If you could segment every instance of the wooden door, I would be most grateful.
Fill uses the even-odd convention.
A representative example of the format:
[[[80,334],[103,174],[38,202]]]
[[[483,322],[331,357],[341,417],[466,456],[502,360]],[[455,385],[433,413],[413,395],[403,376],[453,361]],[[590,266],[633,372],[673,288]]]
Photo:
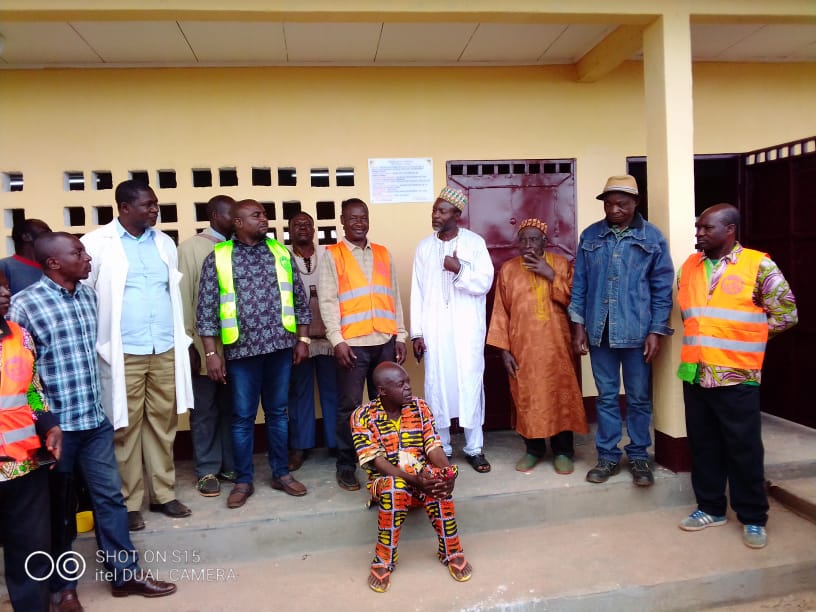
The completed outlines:
[[[799,325],[768,342],[761,388],[763,411],[816,428],[816,410],[809,395],[809,381],[816,380],[816,360],[810,352],[816,340],[816,287],[813,268],[816,257],[816,136],[807,139],[750,152],[742,155],[743,199],[741,242],[751,248],[767,252],[779,266],[790,283],[797,300]]]
[[[575,159],[551,160],[507,160],[451,161],[447,163],[447,185],[466,191],[470,203],[462,215],[460,225],[480,234],[486,241],[496,273],[504,262],[517,255],[516,239],[517,227],[522,220],[533,217],[548,223],[548,249],[573,261],[577,242],[576,222]],[[486,400],[485,429],[510,429],[513,406],[506,374],[502,365],[499,352],[491,347],[486,347],[484,380]],[[487,311],[488,323],[493,304],[495,286],[487,296]]]

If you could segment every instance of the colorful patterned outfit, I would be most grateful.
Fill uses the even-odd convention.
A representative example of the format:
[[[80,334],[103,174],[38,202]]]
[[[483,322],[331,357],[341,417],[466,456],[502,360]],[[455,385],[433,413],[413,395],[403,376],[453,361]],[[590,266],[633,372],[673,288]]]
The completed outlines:
[[[410,508],[423,506],[439,539],[438,557],[445,564],[463,554],[458,535],[453,498],[436,499],[412,488],[404,479],[380,474],[373,465],[374,458],[384,457],[393,465],[408,473],[417,474],[429,464],[428,453],[441,445],[430,408],[422,399],[414,398],[411,402],[403,406],[400,418],[395,422],[389,418],[379,399],[359,407],[351,415],[351,427],[354,445],[361,465],[369,475],[367,486],[373,501],[378,502],[378,536],[371,568],[384,567],[392,571],[398,559],[397,552],[401,526]]]

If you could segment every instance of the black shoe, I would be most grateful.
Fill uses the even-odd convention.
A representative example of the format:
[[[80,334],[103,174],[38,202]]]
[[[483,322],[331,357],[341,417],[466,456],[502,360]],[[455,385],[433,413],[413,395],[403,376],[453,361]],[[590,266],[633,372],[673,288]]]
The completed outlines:
[[[630,459],[629,464],[629,468],[633,478],[633,483],[638,486],[648,487],[654,484],[654,476],[649,461],[645,459]]]
[[[136,531],[141,530],[145,528],[145,523],[143,519],[142,515],[140,511],[128,511],[128,523],[129,531]]]
[[[619,463],[603,459],[599,459],[595,467],[593,468],[587,473],[586,480],[593,483],[604,483],[613,475],[617,474],[620,469]]]
[[[126,597],[130,595],[139,595],[150,598],[166,596],[176,592],[177,588],[175,584],[154,579],[147,573],[141,571],[128,581],[118,586],[112,585],[112,595],[115,597]]]
[[[356,491],[360,489],[360,485],[357,479],[353,468],[341,469],[343,468],[337,470],[336,477],[338,485],[343,489],[350,491]]]
[[[155,504],[151,503],[149,507],[150,511],[155,512],[160,512],[172,518],[183,518],[191,515],[191,510],[186,506],[177,500],[175,499],[163,504]]]

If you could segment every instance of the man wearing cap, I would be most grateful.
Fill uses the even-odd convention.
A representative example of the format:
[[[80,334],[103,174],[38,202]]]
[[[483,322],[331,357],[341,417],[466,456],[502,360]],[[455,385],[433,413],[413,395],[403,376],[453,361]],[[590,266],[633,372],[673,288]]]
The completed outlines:
[[[745,248],[735,240],[740,212],[731,204],[718,204],[705,210],[695,224],[698,252],[689,256],[678,274],[678,301],[684,321],[684,333],[678,377],[683,381],[686,423],[692,462],[691,478],[698,508],[681,522],[679,527],[688,532],[726,524],[726,482],[731,505],[743,527],[743,541],[749,548],[763,548],[767,542],[766,526],[768,505],[764,474],[764,452],[761,432],[760,393],[761,371],[768,339],[794,326],[799,321],[796,301],[789,284],[778,267],[766,253]]]
[[[434,203],[431,217],[434,233],[422,240],[417,249],[413,267],[411,299],[411,333],[413,353],[418,362],[425,360],[425,397],[432,408],[445,454],[450,457],[452,453],[450,434],[451,419],[457,418],[465,433],[464,453],[468,462],[480,474],[491,470],[482,450],[485,404],[483,384],[484,364],[484,344],[486,329],[485,300],[493,281],[494,269],[484,240],[472,231],[458,227],[459,218],[467,203],[467,196],[456,188],[444,187]]]
[[[573,272],[567,258],[545,251],[547,240],[547,224],[537,219],[526,219],[519,225],[518,244],[519,256],[504,263],[499,271],[487,343],[501,350],[503,364],[508,374],[515,411],[513,420],[514,428],[525,440],[526,451],[516,464],[516,471],[530,472],[546,453],[546,438],[549,438],[556,474],[569,474],[573,472],[573,432],[588,433],[582,397],[575,370],[571,344],[570,327],[566,309],[569,303]]]
[[[597,465],[589,471],[586,478],[589,482],[602,483],[619,471],[622,453],[618,446],[622,436],[622,421],[618,401],[621,369],[626,397],[626,423],[629,441],[625,448],[634,484],[649,487],[654,481],[648,455],[651,414],[651,364],[658,353],[660,336],[674,333],[668,325],[672,304],[672,287],[674,271],[667,243],[661,232],[635,211],[640,198],[635,177],[624,175],[610,177],[598,199],[603,201],[606,218],[591,225],[581,233],[577,252],[571,300],[568,311],[573,327],[573,350],[580,355],[590,354],[591,367],[598,392],[597,406],[598,424],[596,435]]]

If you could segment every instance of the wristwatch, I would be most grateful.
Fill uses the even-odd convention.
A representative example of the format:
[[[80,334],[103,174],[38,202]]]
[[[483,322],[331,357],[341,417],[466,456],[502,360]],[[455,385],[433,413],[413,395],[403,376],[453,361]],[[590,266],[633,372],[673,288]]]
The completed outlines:
[[[311,338],[307,336],[300,336],[299,338],[298,336],[298,341],[305,343],[306,345],[310,345],[311,343]]]

